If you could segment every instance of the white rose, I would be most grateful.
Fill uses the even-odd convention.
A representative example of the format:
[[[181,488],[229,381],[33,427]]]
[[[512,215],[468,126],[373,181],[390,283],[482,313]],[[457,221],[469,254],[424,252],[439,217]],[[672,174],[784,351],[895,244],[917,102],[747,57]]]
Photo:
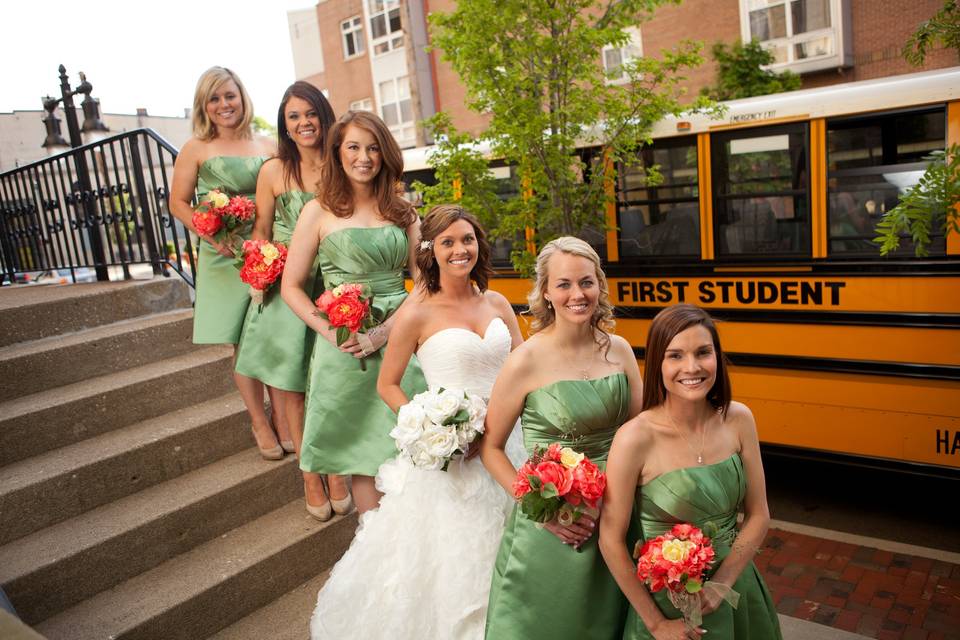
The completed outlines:
[[[470,415],[469,421],[471,428],[479,433],[483,433],[484,427],[484,423],[487,406],[484,400],[478,396],[471,394],[468,397],[468,404],[467,408]]]
[[[424,469],[433,470],[440,469],[443,465],[444,459],[432,455],[427,449],[423,441],[417,441],[411,445],[407,452],[413,464],[418,467]]]
[[[457,436],[459,448],[462,451],[466,451],[468,445],[474,441],[480,433],[468,423],[457,429]]]
[[[411,402],[399,408],[398,417],[396,425],[389,435],[397,441],[398,448],[406,448],[418,440],[421,436],[427,416],[422,406]]]
[[[431,426],[424,430],[421,442],[428,453],[433,456],[444,459],[449,458],[457,449],[459,445],[456,431],[453,427]]]
[[[463,397],[463,391],[452,389],[444,389],[444,391],[438,394],[425,406],[427,415],[433,423],[440,425],[459,411]]]

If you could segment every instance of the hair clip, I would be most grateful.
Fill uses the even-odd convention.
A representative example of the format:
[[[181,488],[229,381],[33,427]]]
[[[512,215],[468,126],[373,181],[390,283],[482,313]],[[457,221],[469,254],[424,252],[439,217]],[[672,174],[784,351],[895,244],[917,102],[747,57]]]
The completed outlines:
[[[424,240],[420,242],[420,250],[423,251],[427,250],[432,249],[433,245],[433,240]]]

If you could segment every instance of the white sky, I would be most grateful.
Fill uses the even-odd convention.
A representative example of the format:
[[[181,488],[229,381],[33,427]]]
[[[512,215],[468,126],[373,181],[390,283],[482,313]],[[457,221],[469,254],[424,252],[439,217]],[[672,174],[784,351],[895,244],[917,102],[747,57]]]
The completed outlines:
[[[151,115],[182,115],[191,104],[198,75],[213,64],[229,67],[239,75],[252,97],[257,114],[273,124],[283,90],[295,80],[286,11],[316,5],[315,0],[232,0],[216,2],[208,0],[4,0],[0,6],[0,54],[3,72],[0,76],[0,113],[19,109],[42,110],[41,95],[60,96],[58,66],[66,66],[72,88],[79,84],[78,72],[84,71],[93,86],[92,96],[100,99],[103,113],[134,113],[137,107],[145,107]]]

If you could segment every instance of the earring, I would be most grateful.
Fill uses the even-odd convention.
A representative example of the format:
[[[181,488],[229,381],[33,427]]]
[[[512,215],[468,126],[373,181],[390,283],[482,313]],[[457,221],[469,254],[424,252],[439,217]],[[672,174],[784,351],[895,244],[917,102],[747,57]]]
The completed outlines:
[[[552,304],[550,300],[546,300],[546,305],[548,309],[553,309]]]

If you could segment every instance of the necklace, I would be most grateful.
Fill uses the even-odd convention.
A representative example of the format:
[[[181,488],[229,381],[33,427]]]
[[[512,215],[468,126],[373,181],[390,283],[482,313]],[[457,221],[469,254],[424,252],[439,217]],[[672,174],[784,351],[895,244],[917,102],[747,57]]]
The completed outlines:
[[[678,426],[675,421],[672,415],[666,407],[663,408],[668,417],[672,426],[678,434],[683,439],[691,453],[696,457],[696,462],[700,465],[704,464],[703,459],[703,453],[705,438],[706,424],[704,424],[701,434],[701,440],[699,452],[695,451],[688,438]]]
[[[587,364],[588,366],[584,368],[578,367],[574,365],[579,375],[581,380],[590,380],[590,368],[592,364],[593,355],[591,352],[591,357]],[[562,348],[560,352],[568,352],[564,354],[567,360],[571,364],[573,364],[580,361],[578,359],[570,357],[569,353],[566,348]]]

